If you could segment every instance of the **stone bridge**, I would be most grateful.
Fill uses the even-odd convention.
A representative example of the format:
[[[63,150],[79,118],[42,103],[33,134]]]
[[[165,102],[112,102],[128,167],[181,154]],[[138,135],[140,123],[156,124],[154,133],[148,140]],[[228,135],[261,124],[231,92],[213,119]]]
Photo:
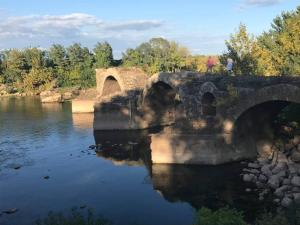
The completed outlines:
[[[270,153],[272,135],[271,120],[285,107],[291,103],[300,103],[300,78],[292,77],[229,76],[219,75],[205,76],[192,72],[168,73],[161,73],[148,77],[139,69],[126,69],[113,68],[106,70],[97,70],[97,85],[99,96],[95,109],[94,130],[132,130],[145,129],[163,126],[163,130],[151,136],[152,161],[159,163],[217,164],[252,157],[257,153],[266,154]]]

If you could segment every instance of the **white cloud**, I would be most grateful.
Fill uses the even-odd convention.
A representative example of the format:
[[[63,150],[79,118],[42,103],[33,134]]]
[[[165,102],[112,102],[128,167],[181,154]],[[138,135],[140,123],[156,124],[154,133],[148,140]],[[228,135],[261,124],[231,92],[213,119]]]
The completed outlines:
[[[282,1],[278,0],[246,0],[245,3],[246,5],[253,6],[269,6],[278,4]]]
[[[96,34],[98,35],[102,33],[106,35],[109,30],[111,34],[117,31],[118,33],[129,30],[136,31],[143,31],[161,27],[164,24],[160,21],[152,20],[143,20],[119,22],[105,22],[92,15],[80,13],[73,13],[73,14],[53,16],[51,15],[35,15],[23,16],[9,17],[0,23],[0,39],[7,38],[43,38],[41,37],[49,38],[54,37],[67,38],[85,36],[92,36]]]
[[[36,47],[47,48],[55,43],[67,46],[75,42],[78,42],[92,49],[97,42],[107,41],[112,45],[116,58],[121,57],[121,52],[123,52],[128,48],[133,48],[142,43],[154,37],[164,37],[168,39],[176,41],[190,49],[194,53],[217,53],[223,50],[224,44],[224,36],[199,33],[192,31],[189,36],[187,31],[181,31],[177,34],[178,27],[167,24],[163,21],[159,20],[143,20],[105,21],[93,15],[81,13],[73,13],[65,15],[34,15],[7,17],[0,20],[0,49],[15,48],[22,48],[32,46]]]
[[[251,7],[266,7],[275,5],[279,4],[284,0],[243,0],[243,2],[239,5],[239,9],[243,10],[244,9]]]

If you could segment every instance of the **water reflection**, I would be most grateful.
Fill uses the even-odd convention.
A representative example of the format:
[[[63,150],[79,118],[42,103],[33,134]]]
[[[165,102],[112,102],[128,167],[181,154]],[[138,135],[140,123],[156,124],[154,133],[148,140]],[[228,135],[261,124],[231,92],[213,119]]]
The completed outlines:
[[[186,165],[164,164],[154,164],[151,162],[150,137],[152,135],[144,131],[140,132],[108,131],[94,131],[95,142],[98,147],[96,151],[98,156],[110,160],[116,165],[127,165],[131,166],[138,165],[143,165],[147,168],[154,191],[155,190],[169,202],[187,202],[196,209],[203,207],[208,207],[213,209],[217,209],[228,205],[245,211],[248,219],[254,218],[254,215],[262,211],[267,207],[270,207],[270,202],[267,201],[263,204],[257,201],[257,197],[255,193],[245,193],[246,186],[242,181],[240,175],[244,165],[240,163],[236,163],[217,166],[198,166]]]
[[[94,118],[94,114],[92,113],[73,113],[72,116],[73,127],[76,129],[81,130],[92,129],[93,127]]]
[[[61,211],[83,204],[95,209],[95,213],[99,213],[111,220],[116,224],[159,224],[163,225],[192,224],[194,208],[198,209],[203,206],[214,208],[228,204],[246,212],[248,218],[267,205],[257,201],[255,194],[245,193],[243,185],[239,176],[241,164],[236,164],[213,167],[173,165],[162,165],[152,164],[150,147],[151,133],[159,131],[128,131],[122,132],[112,131],[102,132],[98,131],[93,133],[92,125],[93,121],[92,114],[72,114],[70,104],[66,103],[60,105],[54,104],[42,105],[38,98],[9,98],[0,100],[0,206],[0,210],[17,208],[18,212],[13,215],[1,215],[0,224],[8,225],[12,224],[25,225],[32,224],[38,217],[45,217],[50,210]],[[98,149],[95,153],[87,148],[92,144],[96,144]],[[13,170],[14,164],[21,164],[21,169]],[[51,178],[46,180],[42,178],[47,175]]]

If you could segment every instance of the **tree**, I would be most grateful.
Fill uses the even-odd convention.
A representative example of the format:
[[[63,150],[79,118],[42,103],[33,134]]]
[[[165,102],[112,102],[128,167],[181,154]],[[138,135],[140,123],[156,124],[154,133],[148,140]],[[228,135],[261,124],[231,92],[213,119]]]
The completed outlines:
[[[231,58],[234,62],[234,66],[233,70],[236,75],[256,75],[258,71],[257,70],[257,60],[256,56],[258,49],[257,42],[253,35],[248,34],[247,30],[245,25],[240,24],[238,30],[235,34],[231,34],[230,39],[225,42],[227,47],[227,52],[220,57],[220,61],[226,66],[227,58]]]
[[[80,44],[76,43],[67,48],[67,54],[69,61],[69,69],[65,74],[62,85],[64,86],[68,86],[79,85],[84,87],[88,87],[96,85],[95,84],[95,72],[93,67],[94,63],[94,57],[92,53],[90,53],[89,49],[85,47],[82,48]]]
[[[170,42],[162,38],[154,38],[147,42],[140,44],[137,48],[133,49],[128,49],[123,55],[123,62],[124,66],[136,66],[141,68],[149,74],[153,74],[162,71],[169,72],[173,72],[177,71],[186,66],[187,58],[189,54],[188,50],[184,47],[180,46],[175,42]]]
[[[105,42],[104,43],[100,43],[98,42],[95,47],[93,51],[94,51],[95,57],[96,67],[99,68],[107,68],[113,65],[113,53],[112,48],[109,43]]]
[[[274,70],[275,70],[278,75],[300,75],[300,5],[295,12],[284,12],[281,16],[277,16],[273,21],[270,31],[264,33],[259,37],[258,42],[263,51],[267,53],[269,61],[265,63]]]
[[[47,68],[39,68],[33,67],[28,74],[27,73],[23,80],[24,89],[28,91],[32,91],[37,90],[41,91],[45,89],[45,86],[51,82],[53,78],[52,71],[51,69]]]
[[[39,68],[46,67],[47,65],[46,59],[45,56],[45,51],[41,51],[41,50],[35,47],[33,48],[27,48],[24,50],[23,51],[24,57],[26,58],[26,62],[28,67],[28,71],[32,68]]]
[[[53,66],[56,67],[63,68],[68,66],[68,59],[67,55],[66,50],[63,46],[58,44],[54,44],[49,50],[49,55],[50,61],[51,61]]]
[[[9,50],[4,52],[4,59],[3,61],[5,70],[4,73],[4,78],[6,83],[12,83],[23,80],[22,79],[23,75],[27,73],[29,68],[27,63],[26,58],[23,52],[19,50],[15,49],[11,50]]]

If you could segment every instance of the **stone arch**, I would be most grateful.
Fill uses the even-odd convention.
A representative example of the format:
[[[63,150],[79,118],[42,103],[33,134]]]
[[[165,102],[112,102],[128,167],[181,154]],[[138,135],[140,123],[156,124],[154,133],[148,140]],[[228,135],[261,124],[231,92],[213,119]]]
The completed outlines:
[[[238,103],[236,106],[236,110],[231,111],[231,119],[224,121],[224,131],[229,131],[232,135],[231,139],[239,149],[245,149],[254,156],[259,153],[262,157],[271,153],[271,148],[275,132],[273,125],[274,118],[287,106],[292,103],[296,103],[300,104],[300,88],[289,84],[280,84],[265,87],[253,92],[251,92],[247,95],[243,95],[243,99],[239,99]]]
[[[211,82],[205,82],[205,83],[201,85],[200,90],[201,93],[206,93],[208,92],[214,95],[216,95],[217,90],[218,90],[216,86]]]
[[[181,95],[179,90],[174,79],[170,74],[165,73],[161,73],[153,76],[149,79],[140,97],[139,104],[139,108],[142,113],[144,118],[149,125],[149,127],[165,125],[170,125],[174,123],[176,119],[177,115],[179,111],[183,111],[179,106],[183,107]]]
[[[100,69],[96,69],[96,75],[97,89],[99,96],[103,96],[103,91],[105,87],[105,83],[107,80],[114,81],[114,85],[111,87],[115,87],[118,90],[123,93],[133,91],[139,91],[143,90],[144,87],[148,78],[146,74],[140,69],[136,68],[132,67],[134,68],[116,68]]]
[[[121,87],[119,83],[115,78],[116,77],[109,75],[111,76],[107,76],[103,84],[103,86],[101,96],[103,96],[112,95],[122,91]]]
[[[300,88],[296,86],[288,84],[280,84],[276,85],[268,86],[254,92],[251,92],[247,95],[240,96],[239,98],[243,98],[244,99],[239,99],[238,103],[233,111],[231,112],[232,120],[235,121],[248,110],[256,106],[264,103],[274,101],[272,102],[278,101],[294,103],[300,103]]]
[[[97,81],[97,86],[98,92],[100,96],[105,96],[111,94],[113,94],[117,92],[121,92],[125,91],[125,89],[124,84],[122,80],[118,75],[114,74],[107,74]]]

